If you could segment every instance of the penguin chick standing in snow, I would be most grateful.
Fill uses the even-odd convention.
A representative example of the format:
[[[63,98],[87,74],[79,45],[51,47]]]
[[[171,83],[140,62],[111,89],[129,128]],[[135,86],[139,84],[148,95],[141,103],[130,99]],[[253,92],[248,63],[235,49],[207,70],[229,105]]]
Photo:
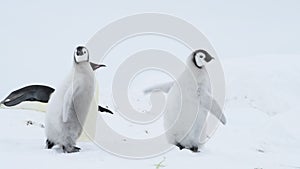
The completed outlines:
[[[46,141],[46,148],[51,149],[55,145],[60,145],[64,152],[70,153],[77,152],[81,149],[75,146],[76,141],[82,132],[82,127],[84,123],[91,104],[94,93],[95,87],[95,78],[93,70],[95,70],[106,65],[99,65],[89,62],[89,54],[87,48],[82,46],[78,46],[74,53],[74,62],[71,74],[64,82],[61,87],[56,90],[53,94],[49,101],[49,106],[47,110],[46,117],[45,128],[47,140]]]
[[[167,132],[166,135],[169,142],[177,146],[181,149],[189,149],[194,152],[198,152],[198,148],[202,146],[206,139],[206,119],[209,111],[225,125],[226,120],[219,105],[211,95],[210,80],[207,72],[205,68],[205,65],[214,59],[209,53],[204,50],[195,50],[187,59],[187,67],[177,80],[180,85],[180,91],[177,85],[172,85],[167,97],[167,103],[164,116],[164,125]],[[180,92],[181,90],[182,104],[180,102]]]

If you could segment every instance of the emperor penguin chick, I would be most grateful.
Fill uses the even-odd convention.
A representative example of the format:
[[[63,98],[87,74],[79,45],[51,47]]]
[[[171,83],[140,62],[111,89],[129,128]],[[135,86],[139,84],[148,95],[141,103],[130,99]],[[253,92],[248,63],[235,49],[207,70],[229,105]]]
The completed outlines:
[[[100,65],[89,62],[89,54],[87,48],[83,46],[78,46],[74,53],[74,61],[71,73],[65,80],[62,84],[53,94],[49,101],[49,105],[47,109],[45,125],[46,137],[46,148],[51,149],[55,145],[60,145],[65,153],[70,153],[77,152],[81,149],[75,146],[77,140],[82,132],[82,127],[84,123],[91,104],[94,93],[95,87],[95,76],[93,71],[106,65]]]
[[[219,105],[211,95],[211,90],[209,77],[207,72],[205,66],[214,59],[207,51],[199,49],[195,51],[188,57],[186,62],[187,66],[186,70],[180,75],[177,81],[180,85],[180,91],[177,85],[172,85],[167,97],[167,103],[164,116],[164,125],[167,132],[166,135],[169,142],[170,143],[175,145],[182,149],[186,148],[194,152],[198,152],[198,150],[204,143],[206,139],[206,119],[209,112],[217,118],[224,124],[226,123],[226,119]],[[180,101],[180,95],[182,99],[182,104]]]

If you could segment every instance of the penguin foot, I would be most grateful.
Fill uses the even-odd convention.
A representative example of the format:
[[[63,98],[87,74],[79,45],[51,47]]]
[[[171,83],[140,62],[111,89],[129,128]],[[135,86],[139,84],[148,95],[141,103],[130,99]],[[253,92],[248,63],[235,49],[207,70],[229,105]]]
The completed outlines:
[[[73,153],[78,152],[82,149],[81,148],[74,146],[64,146],[63,144],[62,148],[64,153]]]
[[[189,149],[190,150],[195,153],[200,151],[198,151],[198,146],[194,146]]]
[[[191,151],[195,153],[199,152],[198,147],[199,146],[193,146],[190,148],[188,148],[184,146],[179,143],[177,143],[176,146],[181,150],[185,149],[189,149]]]
[[[46,149],[52,149],[52,147],[56,144],[48,139],[46,141]]]
[[[176,146],[181,150],[185,148],[184,146],[183,146],[179,143],[177,143]]]

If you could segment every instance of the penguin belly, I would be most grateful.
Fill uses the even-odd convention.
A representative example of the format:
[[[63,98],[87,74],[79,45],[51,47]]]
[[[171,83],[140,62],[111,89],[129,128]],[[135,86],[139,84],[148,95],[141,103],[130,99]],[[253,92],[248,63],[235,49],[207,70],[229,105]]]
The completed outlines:
[[[199,97],[197,94],[197,88],[191,88],[187,87],[190,83],[187,79],[187,81],[182,82],[182,85],[188,88],[182,88],[180,91],[176,84],[171,88],[168,94],[166,107],[164,117],[164,126],[166,131],[166,137],[170,144],[177,145],[181,149],[189,149],[194,152],[198,152],[198,148],[203,144],[206,137],[206,126],[205,122],[208,115],[208,111],[202,106],[201,106]]]

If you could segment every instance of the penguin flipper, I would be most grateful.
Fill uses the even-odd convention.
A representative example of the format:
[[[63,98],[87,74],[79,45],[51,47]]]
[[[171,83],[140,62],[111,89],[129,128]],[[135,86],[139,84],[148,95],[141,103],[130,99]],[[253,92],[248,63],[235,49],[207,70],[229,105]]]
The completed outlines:
[[[220,106],[216,100],[207,92],[204,93],[204,94],[206,98],[207,101],[209,101],[205,104],[204,105],[206,109],[210,111],[211,114],[215,116],[218,120],[220,120],[221,123],[225,125],[226,123],[226,118]]]
[[[69,87],[66,92],[64,96],[63,105],[63,109],[62,118],[63,122],[67,122],[68,121],[69,111],[71,109],[72,103],[72,99],[70,99],[72,95],[72,89],[73,88]]]
[[[219,119],[222,124],[225,125],[227,121],[226,122],[226,118],[221,109],[219,105],[214,98],[212,101],[212,107],[210,111],[215,117]]]
[[[102,112],[111,113],[109,114],[114,114],[112,111],[99,105],[98,106],[98,111]]]

